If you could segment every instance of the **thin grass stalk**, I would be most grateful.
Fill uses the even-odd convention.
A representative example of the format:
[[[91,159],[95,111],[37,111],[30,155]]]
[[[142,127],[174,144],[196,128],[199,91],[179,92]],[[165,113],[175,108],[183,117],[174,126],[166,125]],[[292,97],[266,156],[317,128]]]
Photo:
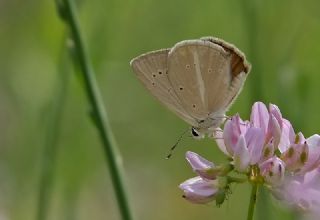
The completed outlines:
[[[75,64],[79,65],[80,71],[83,77],[85,90],[87,94],[88,100],[91,106],[95,124],[98,130],[101,139],[105,157],[109,170],[121,216],[123,220],[129,220],[133,219],[129,206],[129,202],[127,196],[123,179],[121,157],[115,142],[101,95],[95,76],[94,72],[86,52],[80,31],[78,19],[75,10],[74,2],[71,0],[64,0],[60,2],[56,0],[57,6],[59,10],[59,13],[62,19],[68,27],[70,31],[71,38],[74,44]]]

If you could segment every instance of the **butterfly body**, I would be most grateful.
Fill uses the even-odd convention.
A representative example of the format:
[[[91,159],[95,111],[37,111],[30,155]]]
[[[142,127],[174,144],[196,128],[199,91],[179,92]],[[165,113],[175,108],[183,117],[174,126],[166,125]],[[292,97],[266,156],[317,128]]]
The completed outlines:
[[[250,69],[250,64],[248,64],[243,53],[234,46],[217,38],[207,37],[196,40],[187,40],[179,42],[171,48],[159,50],[140,55],[131,61],[131,65],[136,75],[149,91],[161,102],[185,121],[193,127],[192,132],[195,137],[196,132],[200,138],[207,134],[212,135],[213,131],[226,119],[225,113],[239,93]]]

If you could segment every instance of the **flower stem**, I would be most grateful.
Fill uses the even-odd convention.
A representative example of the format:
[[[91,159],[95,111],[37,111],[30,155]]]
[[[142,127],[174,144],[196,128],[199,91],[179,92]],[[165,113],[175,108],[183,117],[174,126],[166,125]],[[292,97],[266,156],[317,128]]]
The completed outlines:
[[[252,183],[252,187],[251,192],[250,201],[249,205],[248,212],[247,220],[253,220],[254,211],[256,203],[257,196],[258,184],[256,183]]]
[[[236,177],[228,176],[228,182],[231,183],[243,183],[247,181],[247,178],[242,178]]]
[[[86,53],[80,32],[78,20],[76,16],[74,4],[72,0],[64,0],[60,3],[56,0],[57,5],[61,17],[70,28],[71,36],[74,44],[74,48],[76,57],[75,61],[79,65],[82,75],[83,73],[85,89],[92,108],[92,112],[95,120],[94,121],[100,135],[105,156],[106,161],[109,169],[121,216],[123,220],[129,220],[133,219],[130,211],[129,204],[122,176],[122,168],[121,157],[116,146],[115,142],[109,123],[108,119],[101,96],[95,77],[94,73]]]

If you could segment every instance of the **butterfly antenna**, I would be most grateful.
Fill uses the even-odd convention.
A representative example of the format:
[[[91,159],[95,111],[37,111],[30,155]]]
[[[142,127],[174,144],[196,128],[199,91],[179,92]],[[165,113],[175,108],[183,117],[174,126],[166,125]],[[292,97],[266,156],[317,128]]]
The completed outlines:
[[[180,136],[174,145],[171,147],[169,152],[166,158],[166,159],[170,159],[173,153],[173,152],[176,148],[182,139],[189,130],[189,128],[185,130]]]

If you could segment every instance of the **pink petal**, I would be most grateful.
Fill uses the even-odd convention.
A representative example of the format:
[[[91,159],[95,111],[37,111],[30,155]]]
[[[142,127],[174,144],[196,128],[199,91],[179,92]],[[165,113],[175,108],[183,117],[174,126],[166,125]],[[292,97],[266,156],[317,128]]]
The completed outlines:
[[[296,176],[298,175],[291,176],[287,176],[284,184],[280,187],[275,189],[274,193],[276,194],[277,198],[282,200],[286,202],[287,204],[292,206],[296,208],[310,213],[310,212],[317,215],[317,218],[313,219],[318,219],[320,212],[320,187],[319,189],[320,183],[320,173],[319,168],[315,170],[307,173],[303,176]]]
[[[267,131],[267,127],[269,119],[269,114],[267,109],[265,105],[261,102],[256,102],[252,107],[251,115],[250,119],[251,123],[254,127],[261,128],[265,134]]]
[[[208,169],[214,167],[214,164],[211,162],[205,159],[196,153],[189,151],[187,151],[186,154],[186,158],[189,163],[194,171],[204,169]]]
[[[265,139],[264,133],[261,128],[258,128],[252,127],[248,129],[245,135],[245,138],[247,146],[250,156],[250,164],[252,165],[258,163],[258,161],[260,161],[262,155],[262,151],[264,143],[264,139]]]
[[[215,136],[214,134],[214,138],[220,150],[226,155],[230,157],[232,157],[227,150],[223,136],[223,131],[216,131]]]
[[[200,176],[204,178],[211,179],[215,179],[216,176],[213,174],[210,175],[209,171],[208,173],[207,171],[214,167],[214,164],[211,162],[205,159],[199,155],[193,152],[189,151],[186,154],[186,158],[193,170],[195,172]]]
[[[267,137],[266,138],[266,142],[269,142],[273,137],[273,144],[276,146],[278,146],[280,142],[281,136],[282,130],[281,132],[281,127],[278,121],[275,117],[276,116],[270,115],[268,127]]]
[[[283,119],[283,125],[282,130],[281,137],[279,145],[279,149],[281,153],[285,152],[290,146],[290,145],[294,143],[295,139],[295,133],[291,124],[289,120]]]
[[[235,169],[241,172],[245,172],[248,167],[250,162],[250,154],[247,148],[245,139],[243,135],[242,134],[239,138],[236,149],[234,153],[234,161]]]
[[[320,189],[320,168],[316,168],[318,169],[315,169],[305,174],[304,179],[304,183],[306,187],[314,188],[316,189]]]
[[[286,164],[286,168],[291,171],[298,172],[302,170],[308,158],[309,152],[308,147],[309,146],[305,143],[301,144],[291,144],[287,151],[283,153],[281,157],[282,159],[285,163]]]
[[[320,166],[320,136],[316,134],[310,137],[306,140],[309,150],[308,160],[301,171],[302,172],[304,173],[312,170]]]
[[[280,128],[282,128],[282,124],[283,118],[282,120],[282,115],[279,108],[277,108],[279,107],[273,104],[270,104],[269,106],[269,110],[270,114],[274,116],[275,117],[277,121],[280,126]]]
[[[314,148],[318,148],[319,147],[320,149],[320,135],[316,134],[313,135],[306,140],[308,145],[314,147]]]
[[[240,129],[240,133],[243,134],[247,131],[247,129],[251,126],[249,121],[244,121],[239,117],[238,117],[235,119],[239,121],[237,122],[239,125]]]
[[[239,116],[237,115],[235,116],[234,116],[229,120],[225,123],[223,135],[223,137],[227,152],[231,155],[233,155],[234,151],[235,148],[238,141],[238,139],[241,133],[240,129],[240,125]]]
[[[273,186],[277,186],[281,185],[284,180],[285,166],[284,162],[280,159],[277,157],[273,157],[264,162],[259,166],[260,168],[261,175],[263,176],[266,182],[267,183]]]
[[[214,187],[214,185],[212,181],[207,181],[203,179],[200,177],[194,177],[184,182],[179,186],[184,192],[184,198],[185,198],[191,202],[201,204],[207,203],[213,200],[215,195],[218,191],[218,187]]]

